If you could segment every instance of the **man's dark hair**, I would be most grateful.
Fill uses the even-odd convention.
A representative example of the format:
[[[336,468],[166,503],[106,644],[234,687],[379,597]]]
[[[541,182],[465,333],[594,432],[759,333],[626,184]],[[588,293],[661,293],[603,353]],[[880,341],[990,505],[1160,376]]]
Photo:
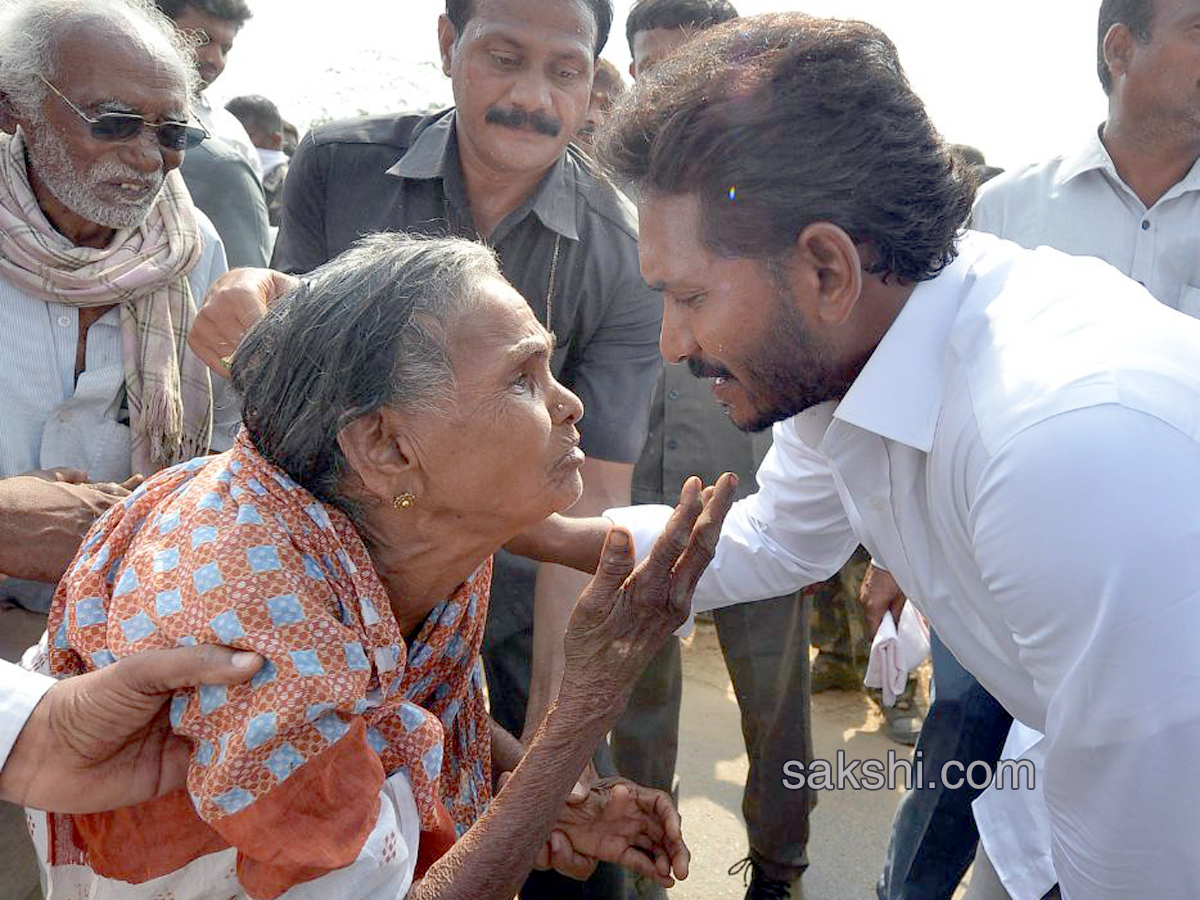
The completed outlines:
[[[597,26],[597,34],[594,55],[598,58],[606,43],[611,29],[614,13],[613,0],[579,0],[582,4],[590,9],[594,16]],[[446,14],[455,29],[457,35],[461,36],[474,11],[474,0],[446,0]]]
[[[1097,52],[1097,69],[1100,81],[1106,94],[1111,94],[1112,77],[1104,55],[1104,40],[1113,25],[1124,24],[1138,41],[1147,42],[1151,37],[1151,28],[1155,11],[1155,0],[1102,0],[1099,13]]]
[[[209,15],[219,20],[236,23],[239,27],[253,16],[245,0],[154,0],[160,10],[173,20],[178,19],[189,7],[197,12]]]
[[[691,52],[665,60],[617,106],[600,139],[600,157],[620,183],[629,183],[644,194],[699,195],[705,245],[724,256],[784,260],[805,227],[820,220],[833,223],[873,250],[870,271],[914,282],[930,279],[954,259],[956,237],[969,216],[976,183],[967,162],[948,150],[907,80],[892,42],[874,26],[789,13],[743,18],[703,32],[689,46]]]
[[[246,95],[235,98],[227,103],[225,108],[238,119],[247,130],[255,130],[269,134],[282,134],[283,128],[282,117],[276,105],[266,97],[259,95]]]
[[[704,29],[727,22],[738,17],[737,11],[728,0],[639,0],[631,10],[626,22],[626,36],[632,55],[634,36],[643,31],[687,27]]]

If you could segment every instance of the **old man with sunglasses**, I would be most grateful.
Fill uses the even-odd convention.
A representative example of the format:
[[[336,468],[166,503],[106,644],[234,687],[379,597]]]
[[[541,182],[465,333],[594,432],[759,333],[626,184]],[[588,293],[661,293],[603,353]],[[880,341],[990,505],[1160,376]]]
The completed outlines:
[[[208,286],[226,268],[224,250],[209,222],[197,213],[176,172],[186,150],[205,140],[206,131],[188,119],[193,76],[187,50],[164,17],[142,0],[16,0],[5,7],[0,24],[0,201],[0,383],[4,426],[0,433],[0,478],[38,470],[62,487],[63,500],[52,507],[27,510],[30,552],[52,560],[69,555],[95,515],[124,495],[137,480],[175,462],[230,445],[229,434],[214,417],[214,391],[205,367],[187,350],[186,333]],[[39,613],[45,609],[54,586],[10,579],[0,582],[0,598]],[[13,625],[22,617],[0,616],[0,654],[11,656],[29,630],[39,634],[45,620],[31,619],[27,629]]]
[[[0,478],[36,471],[50,484],[0,508],[6,535],[23,534],[31,565],[0,580],[0,658],[14,660],[41,635],[55,582],[92,521],[145,477],[170,464],[232,445],[228,426],[205,367],[188,349],[185,335],[210,283],[226,270],[225,252],[209,221],[195,210],[176,170],[186,152],[207,135],[188,115],[195,74],[189,51],[164,17],[143,0],[10,0],[0,13],[0,229]],[[37,881],[19,809],[0,804],[0,900],[24,896]]]

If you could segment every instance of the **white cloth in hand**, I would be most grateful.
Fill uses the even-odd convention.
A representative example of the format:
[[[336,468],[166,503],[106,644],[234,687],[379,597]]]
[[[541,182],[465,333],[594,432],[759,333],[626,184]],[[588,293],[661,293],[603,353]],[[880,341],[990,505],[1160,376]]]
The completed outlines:
[[[920,664],[929,653],[930,647],[928,627],[912,603],[905,603],[898,627],[890,610],[884,617],[873,641],[864,680],[865,687],[882,689],[882,700],[885,706],[893,706],[897,698],[905,689],[909,672]]]

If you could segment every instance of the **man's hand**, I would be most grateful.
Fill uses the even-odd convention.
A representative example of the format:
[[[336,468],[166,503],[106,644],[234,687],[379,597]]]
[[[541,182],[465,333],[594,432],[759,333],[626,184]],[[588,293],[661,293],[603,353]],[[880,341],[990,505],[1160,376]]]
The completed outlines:
[[[69,470],[39,470],[34,473],[0,480],[0,572],[7,576],[49,583],[57,582],[73,559],[87,531],[101,514],[125,497],[142,482],[142,477],[136,475],[120,484],[107,483],[81,484],[74,480],[79,473]]]
[[[668,636],[684,623],[690,610],[692,592],[715,552],[723,520],[731,505],[737,482],[736,475],[724,474],[713,488],[702,489],[700,479],[693,477],[685,483],[679,504],[648,557],[634,570],[631,538],[622,528],[610,531],[597,572],[576,603],[564,641],[566,664],[560,702],[566,697],[583,708],[605,705],[592,711],[607,718],[622,710],[634,683]]]
[[[860,588],[858,598],[864,609],[868,623],[869,638],[873,638],[879,627],[885,614],[890,611],[898,626],[906,600],[897,583],[888,571],[877,568],[871,563],[865,572]]]
[[[212,286],[189,331],[188,343],[193,352],[214,372],[223,378],[228,378],[228,369],[224,362],[236,349],[247,330],[264,316],[269,306],[299,283],[295,277],[268,269],[236,269],[222,275]]]
[[[672,873],[679,879],[687,878],[690,854],[682,838],[680,817],[668,794],[641,786],[622,778],[609,778],[594,784],[584,802],[565,807],[548,840],[538,855],[535,869],[554,869],[567,876],[581,880],[589,878],[598,861],[607,861],[627,867],[669,888],[674,884]]]
[[[149,800],[185,785],[190,744],[170,730],[168,701],[173,690],[205,684],[237,684],[250,679],[263,664],[260,655],[210,645],[145,652],[85,675],[65,679],[49,689],[25,724],[0,775],[0,799],[31,807],[65,813],[98,812]]]
[[[599,516],[579,518],[557,514],[553,514],[537,526],[512,539],[505,547],[509,552],[541,562],[551,563],[571,568],[590,574],[595,573],[604,543],[611,525],[611,521]]]

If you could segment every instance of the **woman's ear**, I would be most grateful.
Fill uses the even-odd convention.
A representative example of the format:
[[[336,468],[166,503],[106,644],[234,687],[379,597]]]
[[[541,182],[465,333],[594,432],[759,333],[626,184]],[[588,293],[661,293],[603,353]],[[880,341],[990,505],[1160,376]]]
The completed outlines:
[[[380,409],[354,420],[340,431],[337,438],[339,446],[351,470],[361,484],[363,492],[384,502],[391,502],[393,497],[407,492],[418,496],[423,479],[421,469],[414,446],[398,415],[387,409]]]
[[[853,310],[863,290],[863,267],[858,248],[848,233],[838,226],[828,222],[816,222],[806,227],[797,239],[796,260],[816,290],[816,294],[807,305],[810,314],[826,325],[837,326],[846,322]]]

